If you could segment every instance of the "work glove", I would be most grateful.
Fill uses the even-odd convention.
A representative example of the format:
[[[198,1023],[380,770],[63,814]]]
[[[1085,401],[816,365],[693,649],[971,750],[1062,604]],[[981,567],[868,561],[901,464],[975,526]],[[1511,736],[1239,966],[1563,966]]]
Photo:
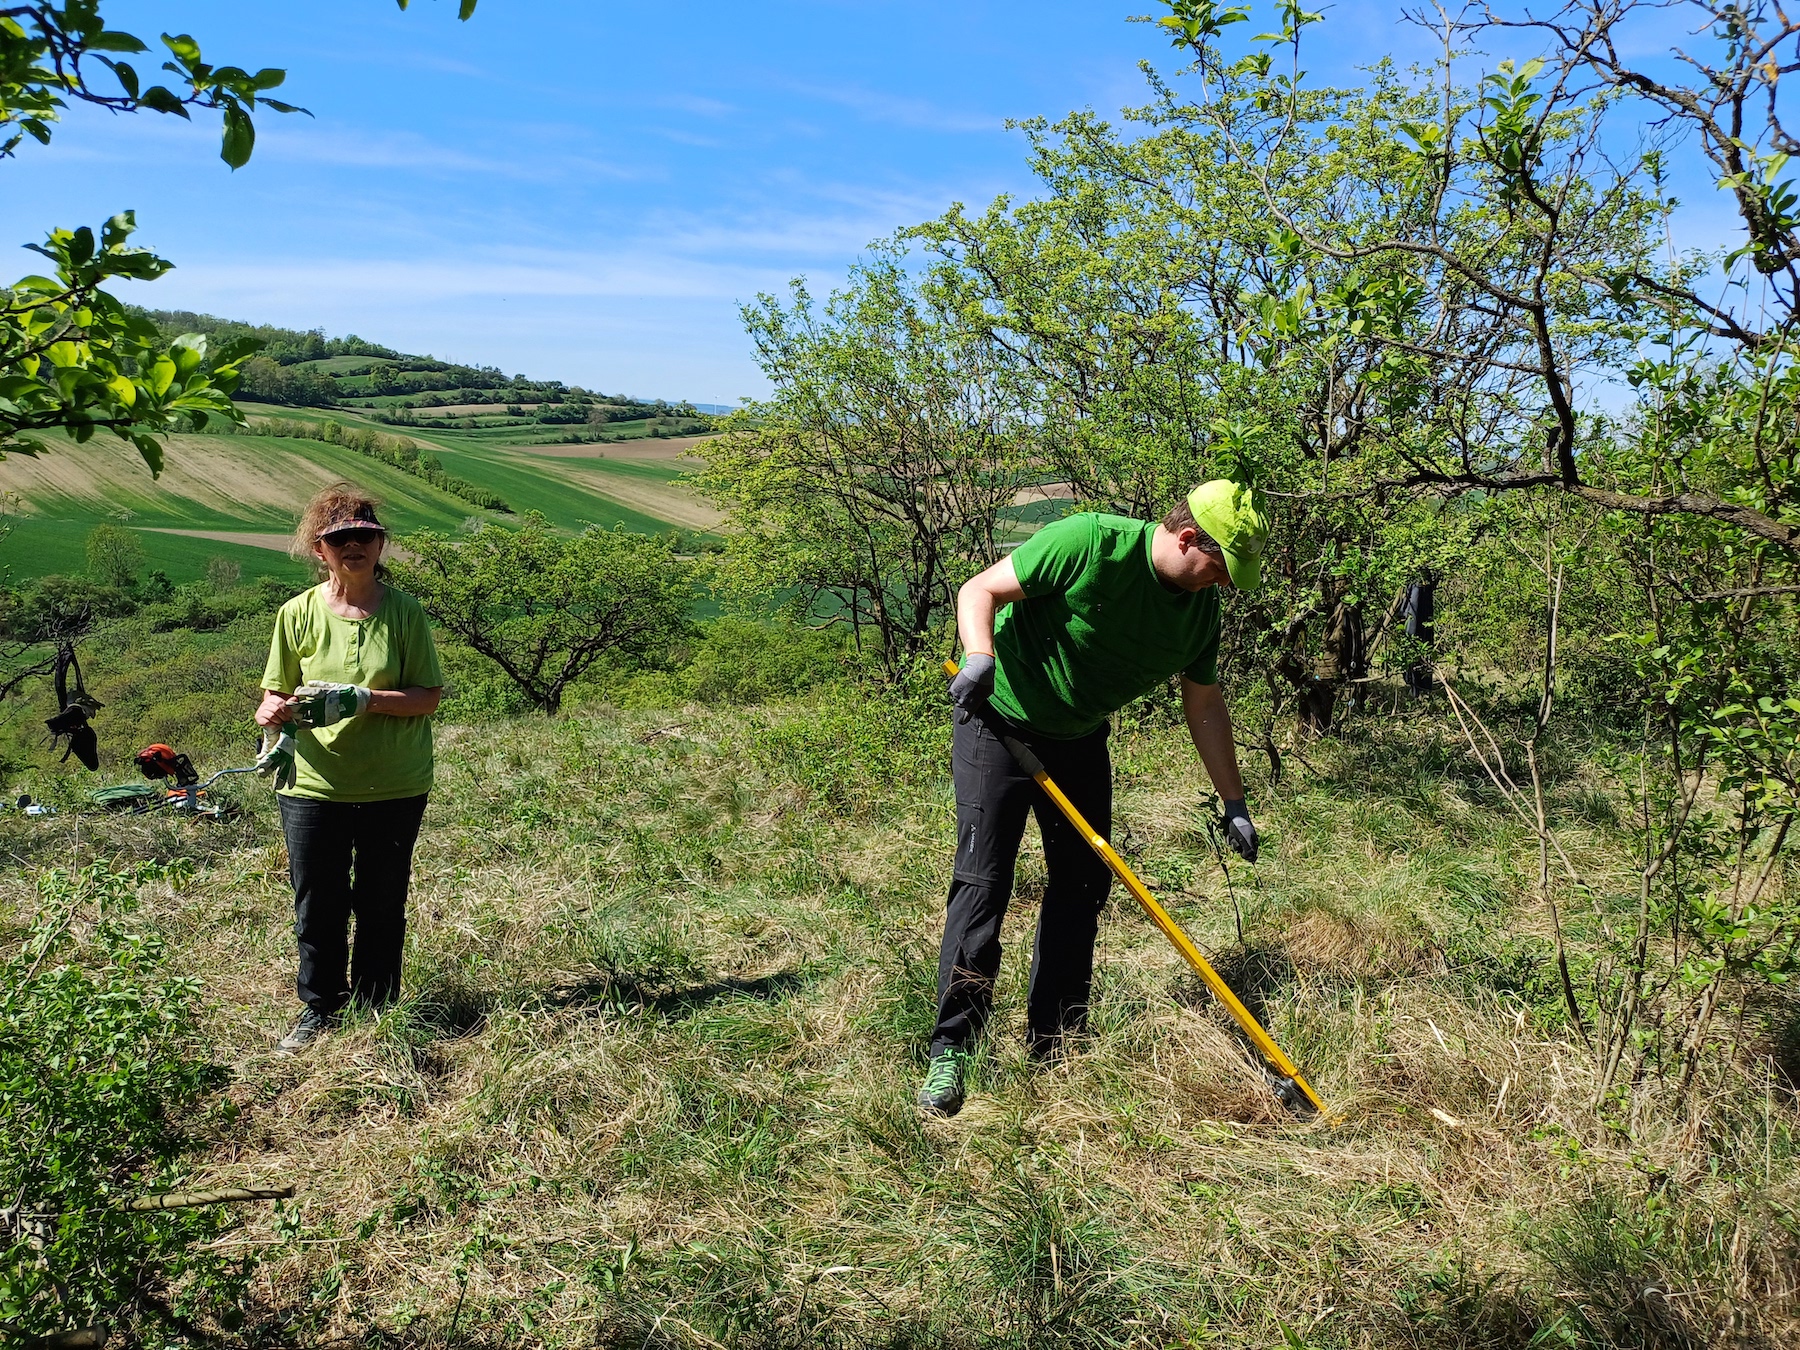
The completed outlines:
[[[1232,849],[1247,861],[1254,863],[1257,859],[1259,838],[1256,828],[1249,816],[1244,799],[1226,799],[1223,804],[1224,810],[1223,827],[1226,840]]]
[[[342,720],[359,715],[367,709],[371,696],[370,688],[356,685],[319,682],[309,682],[298,687],[288,705],[297,724],[314,729],[332,726]]]
[[[965,722],[984,707],[994,688],[996,661],[992,655],[984,653],[967,653],[957,674],[952,680],[949,689],[950,700],[960,711],[960,721]]]
[[[271,777],[274,788],[279,791],[291,788],[296,780],[296,743],[291,731],[282,730],[270,746],[267,739],[276,733],[272,731],[265,732],[263,749],[255,764],[256,772],[265,777]]]

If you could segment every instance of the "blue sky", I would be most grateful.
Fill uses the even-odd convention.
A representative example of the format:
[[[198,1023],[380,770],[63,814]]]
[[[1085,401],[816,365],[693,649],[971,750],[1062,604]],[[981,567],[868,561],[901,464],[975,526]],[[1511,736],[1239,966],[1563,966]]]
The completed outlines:
[[[765,0],[765,4],[639,3],[620,0],[484,0],[470,23],[456,22],[453,0],[419,0],[403,15],[390,0],[108,1],[109,23],[143,35],[186,30],[213,62],[288,68],[284,96],[316,116],[262,116],[255,158],[235,175],[217,159],[216,124],[72,111],[51,149],[27,148],[5,170],[0,237],[26,243],[52,224],[92,223],[125,206],[138,210],[142,240],[178,264],[161,282],[129,288],[136,302],[328,331],[617,392],[724,403],[765,390],[736,318],[736,306],[801,274],[826,291],[871,241],[963,202],[1031,191],[1021,137],[1004,120],[1089,107],[1108,115],[1144,97],[1137,61],[1173,55],[1153,28],[1126,23],[1148,0]],[[1426,54],[1423,35],[1397,22],[1398,3],[1337,5],[1308,63],[1329,78],[1390,51],[1406,61]]]

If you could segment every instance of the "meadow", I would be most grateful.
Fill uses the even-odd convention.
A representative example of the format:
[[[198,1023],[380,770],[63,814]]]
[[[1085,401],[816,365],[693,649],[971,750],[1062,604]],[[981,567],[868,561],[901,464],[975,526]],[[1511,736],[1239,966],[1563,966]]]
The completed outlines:
[[[1206,992],[1118,890],[1103,923],[1093,1032],[1064,1063],[1040,1069],[1022,1052],[1022,982],[1043,859],[1028,839],[994,1024],[961,1116],[931,1123],[911,1108],[928,1026],[954,816],[938,686],[881,689],[797,663],[808,698],[717,674],[744,645],[724,634],[711,659],[616,682],[559,719],[440,718],[439,773],[414,876],[405,1003],[290,1062],[269,1053],[293,1013],[289,895],[272,800],[257,783],[231,790],[243,814],[216,824],[127,816],[0,817],[0,916],[16,927],[55,868],[156,865],[136,918],[203,989],[203,1052],[230,1073],[195,1132],[184,1187],[295,1185],[292,1202],[239,1209],[208,1250],[258,1260],[231,1343],[441,1346],[1782,1346],[1800,1330],[1800,1182],[1794,1167],[1792,1006],[1771,1002],[1709,1074],[1698,1118],[1658,1094],[1628,1134],[1563,1012],[1533,878],[1537,845],[1459,748],[1442,704],[1382,690],[1384,712],[1291,756],[1279,787],[1251,764],[1265,858],[1224,869],[1169,709],[1152,699],[1118,719],[1116,842],[1310,1075],[1330,1116],[1297,1121],[1278,1105]],[[1551,804],[1582,867],[1609,874],[1632,869],[1619,799],[1576,731],[1547,751]]]
[[[36,459],[13,455],[0,461],[0,498],[11,528],[0,544],[0,562],[14,581],[83,570],[85,535],[98,523],[122,524],[139,534],[149,568],[161,569],[177,584],[200,578],[214,556],[237,562],[244,576],[299,579],[304,573],[281,553],[302,504],[319,486],[346,477],[384,501],[387,522],[399,531],[457,529],[472,516],[488,516],[468,502],[341,445],[294,436],[184,434],[169,438],[165,471],[156,479],[133,453],[103,438]],[[559,428],[477,430],[384,426],[354,411],[286,408],[246,403],[252,432],[272,421],[320,425],[328,422],[410,440],[440,460],[446,472],[498,494],[515,513],[539,511],[559,527],[577,531],[591,525],[655,534],[680,529],[703,539],[717,527],[720,515],[679,482],[698,462],[684,456],[698,438],[646,438],[637,424],[619,423],[617,444],[569,446],[547,442]]]

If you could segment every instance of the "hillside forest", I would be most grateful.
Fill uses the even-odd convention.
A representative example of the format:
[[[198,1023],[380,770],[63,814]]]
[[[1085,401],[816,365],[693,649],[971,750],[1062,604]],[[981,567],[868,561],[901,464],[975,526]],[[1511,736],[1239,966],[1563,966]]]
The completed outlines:
[[[1783,1347],[1800,1338],[1800,863],[1800,362],[1800,206],[1781,84],[1800,62],[1800,22],[1776,6],[1700,0],[1672,58],[1661,5],[1575,0],[1552,13],[1420,11],[1440,59],[1325,88],[1304,73],[1341,15],[1165,0],[1143,26],[1146,100],[1115,124],[1085,112],[1021,125],[1035,190],[926,219],[873,246],[839,289],[757,296],[741,316],[771,393],[719,418],[326,338],[96,300],[133,262],[122,226],[48,242],[58,273],[9,290],[0,472],[35,473],[10,519],[0,617],[0,772],[0,829],[0,1331],[29,1345],[729,1347]],[[956,825],[944,680],[959,585],[1049,520],[1089,509],[1148,519],[1216,476],[1256,485],[1274,521],[1260,590],[1225,594],[1220,669],[1264,849],[1253,865],[1232,855],[1170,687],[1113,718],[1114,845],[1318,1090],[1324,1111],[1291,1110],[1216,999],[1118,887],[1102,919],[1089,1032],[1051,1065],[1026,1054],[1022,1001],[1045,860],[1027,832],[996,1004],[959,1116],[917,1112]],[[270,1053],[292,1016],[293,908],[275,805],[253,777],[220,782],[208,818],[96,801],[146,742],[175,744],[206,771],[244,764],[273,611],[307,576],[248,534],[290,530],[304,487],[341,475],[392,504],[395,582],[426,605],[446,664],[436,779],[413,873],[403,1000],[291,1060]],[[41,727],[77,658],[101,767],[57,759]],[[1713,251],[1678,248],[1675,178],[1700,171],[1730,218]],[[256,92],[207,66],[209,109]],[[145,552],[158,539],[189,540],[188,573]]]

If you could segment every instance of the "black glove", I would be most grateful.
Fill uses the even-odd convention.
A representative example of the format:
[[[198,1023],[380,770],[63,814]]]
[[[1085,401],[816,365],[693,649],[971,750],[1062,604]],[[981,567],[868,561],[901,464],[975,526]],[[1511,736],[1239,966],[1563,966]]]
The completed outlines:
[[[1255,863],[1258,853],[1258,833],[1248,814],[1245,799],[1228,799],[1223,802],[1224,814],[1223,826],[1226,840],[1232,849],[1247,861]]]
[[[985,653],[967,653],[957,674],[950,683],[949,693],[951,701],[961,712],[961,720],[965,721],[985,705],[994,688],[996,661],[992,655]]]

